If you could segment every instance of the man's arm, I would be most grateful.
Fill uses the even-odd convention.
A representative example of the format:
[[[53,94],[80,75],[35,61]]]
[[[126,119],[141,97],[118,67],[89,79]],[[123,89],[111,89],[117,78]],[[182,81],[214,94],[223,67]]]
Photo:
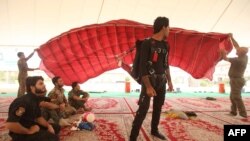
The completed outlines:
[[[27,68],[28,71],[32,71],[37,70],[40,68]]]
[[[34,125],[29,128],[27,128],[22,125],[21,125],[19,121],[21,120],[23,115],[24,115],[26,111],[27,113],[26,108],[27,106],[31,106],[26,104],[28,103],[24,101],[13,101],[15,102],[11,103],[8,114],[8,118],[6,124],[6,128],[10,130],[12,132],[19,134],[32,134],[39,131],[39,126],[35,125]]]
[[[220,51],[221,53],[222,59],[226,61],[229,61],[229,58],[227,57],[227,53],[225,49],[221,49]]]
[[[228,58],[227,55],[227,51],[223,48],[219,50],[221,51],[220,52],[223,60],[230,62],[234,61],[233,60]],[[234,39],[232,34],[230,33],[229,35],[232,43],[235,49],[237,50],[239,47],[240,49],[240,47],[236,40]]]
[[[20,62],[21,67],[22,65],[23,70],[32,71],[40,69],[38,68],[29,68],[27,64],[27,59],[25,58],[26,59],[22,59]]]
[[[79,101],[83,101],[83,98],[79,97],[80,96],[73,95],[73,99]]]
[[[29,129],[24,127],[18,122],[6,122],[6,128],[10,130],[12,132],[19,134],[33,134],[39,131],[40,130],[39,126],[35,125],[30,127]]]
[[[165,72],[168,85],[168,91],[173,91],[173,85],[171,80],[170,69],[169,67]]]
[[[55,134],[54,130],[51,124],[50,124],[42,117],[38,117],[37,119],[37,123],[42,126],[48,129],[48,131],[54,134]]]
[[[156,96],[156,93],[150,82],[149,77],[149,75],[144,75],[146,76],[142,76],[142,81],[144,84],[145,85],[147,94],[149,97]]]
[[[57,104],[61,104],[57,101],[58,95],[56,92],[55,88],[49,92],[48,96],[51,100],[52,103]]]
[[[152,86],[149,79],[149,75],[144,75],[146,76],[142,76],[142,81],[144,84],[146,88],[152,87]]]
[[[27,57],[25,59],[26,63],[34,54],[36,50],[37,52],[37,49],[33,49],[35,50]],[[27,66],[27,70],[30,71],[38,70],[40,68],[28,68]]]
[[[148,62],[150,57],[151,48],[151,44],[150,40],[147,40],[143,41],[140,52],[140,61],[139,65],[140,69],[140,74],[142,77],[142,82],[145,86],[146,88],[146,92],[149,97],[156,96],[156,93],[150,81],[149,76],[149,71],[150,67]]]
[[[170,91],[173,91],[174,89],[173,88],[173,84],[172,83],[170,71],[169,62],[169,56],[168,54],[166,59],[168,60],[165,60],[166,69],[165,72],[166,77],[168,85],[168,89],[166,90]],[[167,48],[167,52],[170,53],[170,47],[168,43],[169,42],[166,42]]]
[[[54,109],[59,109],[59,106],[53,103],[44,101],[41,101],[39,104],[39,106],[45,108],[53,110]]]
[[[67,100],[63,92],[63,100],[66,106],[68,106],[69,105]]]
[[[35,50],[27,57],[24,59],[27,61],[32,57],[37,49],[33,49]]]
[[[50,125],[43,117],[39,117],[36,119],[38,124],[46,128],[48,128],[49,124]]]
[[[232,34],[229,34],[231,38],[231,41],[233,45],[235,48],[236,49],[240,47],[236,40],[234,39]]]

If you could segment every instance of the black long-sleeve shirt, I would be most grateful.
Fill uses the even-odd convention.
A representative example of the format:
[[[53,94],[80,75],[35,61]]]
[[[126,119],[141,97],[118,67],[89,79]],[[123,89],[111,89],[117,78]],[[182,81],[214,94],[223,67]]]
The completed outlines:
[[[165,70],[170,67],[169,66],[168,60],[169,48],[168,44],[163,40],[161,41],[156,40],[151,38],[152,39],[144,40],[144,42],[142,44],[140,52],[140,70],[141,76],[149,75],[149,72],[150,66],[148,62],[149,61],[153,62],[152,63],[152,67],[155,71],[155,74],[165,74]],[[157,52],[158,58],[156,62],[151,61],[153,60],[152,58],[155,51]]]

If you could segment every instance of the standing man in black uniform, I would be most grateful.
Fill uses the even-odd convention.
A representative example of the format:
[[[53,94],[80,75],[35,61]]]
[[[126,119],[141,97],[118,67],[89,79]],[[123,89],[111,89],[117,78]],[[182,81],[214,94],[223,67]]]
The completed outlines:
[[[59,139],[57,135],[60,131],[60,127],[57,125],[52,125],[47,122],[41,115],[41,111],[39,105],[41,101],[40,95],[45,93],[46,89],[45,85],[43,81],[44,79],[40,76],[35,76],[31,77],[27,77],[26,82],[27,94],[18,98],[15,99],[11,104],[9,109],[8,118],[6,123],[6,127],[10,130],[9,134],[12,138],[13,141],[59,141]]]
[[[161,139],[166,141],[166,139],[158,130],[158,124],[159,124],[162,105],[164,104],[166,89],[166,81],[168,84],[168,90],[171,91],[173,90],[169,68],[168,60],[169,46],[165,40],[167,36],[168,38],[170,28],[169,27],[169,19],[165,17],[157,17],[154,22],[153,29],[154,27],[154,33],[150,39],[146,40],[142,43],[140,55],[140,75],[142,78],[142,82],[140,98],[138,103],[139,107],[136,113],[135,119],[134,119],[130,136],[130,141],[136,141],[140,129],[143,121],[145,118],[150,105],[150,100],[153,96],[153,109],[151,125],[151,133],[152,135]]]

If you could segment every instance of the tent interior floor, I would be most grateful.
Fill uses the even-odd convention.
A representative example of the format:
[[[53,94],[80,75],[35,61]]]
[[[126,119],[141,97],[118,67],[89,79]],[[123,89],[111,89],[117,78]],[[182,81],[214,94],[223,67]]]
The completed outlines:
[[[228,115],[230,108],[229,94],[209,93],[201,92],[189,93],[185,93],[167,93],[165,102],[162,108],[162,111],[159,129],[170,141],[186,140],[205,141],[223,141],[223,131],[224,125],[231,124],[250,124],[250,93],[242,93],[243,99],[249,117],[245,119],[239,116],[232,117]],[[125,93],[106,92],[102,93],[90,93],[91,99],[86,103],[94,109],[92,111],[95,115],[96,120],[92,123],[96,126],[93,131],[84,130],[76,131],[71,131],[69,126],[62,129],[59,135],[61,141],[128,141],[132,123],[135,113],[138,107],[137,103],[138,101],[139,93]],[[11,139],[8,135],[8,131],[4,125],[7,118],[9,104],[14,100],[16,94],[0,94],[0,141],[10,141]],[[152,101],[150,107],[150,108],[144,121],[138,137],[138,141],[155,141],[159,140],[150,134],[150,130],[152,113]],[[183,111],[192,111],[196,113],[198,117],[185,120],[172,117],[166,115],[166,111],[171,109],[175,109]],[[80,113],[71,117],[72,120],[83,115]],[[206,97],[213,97],[217,100],[206,100]]]

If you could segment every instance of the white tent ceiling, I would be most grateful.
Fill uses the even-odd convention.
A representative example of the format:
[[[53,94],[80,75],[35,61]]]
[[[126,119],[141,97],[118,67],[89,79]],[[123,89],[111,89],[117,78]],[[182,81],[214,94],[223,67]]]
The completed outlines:
[[[10,46],[21,47],[36,47],[42,44],[51,38],[71,29],[89,24],[102,23],[110,20],[121,19],[128,19],[148,24],[152,24],[154,19],[158,16],[165,16],[170,18],[170,26],[177,27],[205,32],[218,32],[227,33],[232,32],[240,44],[246,46],[250,46],[249,36],[250,28],[250,20],[249,16],[250,10],[250,0],[0,0],[0,47],[6,47]]]

